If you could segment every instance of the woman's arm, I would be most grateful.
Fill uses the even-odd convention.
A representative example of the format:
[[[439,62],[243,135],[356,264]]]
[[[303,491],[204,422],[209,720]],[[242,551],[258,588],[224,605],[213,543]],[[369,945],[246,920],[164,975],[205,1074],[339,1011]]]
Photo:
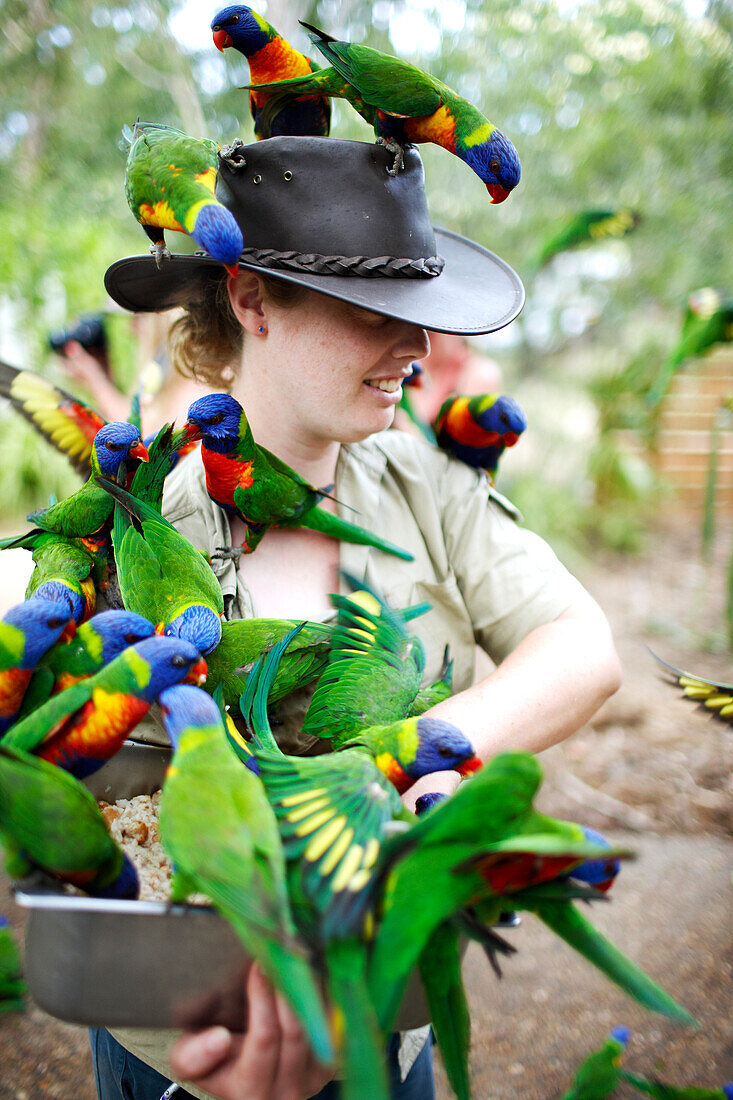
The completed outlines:
[[[516,750],[537,753],[566,738],[587,722],[609,696],[619,689],[621,678],[621,669],[607,620],[595,601],[586,594],[581,594],[556,619],[532,630],[488,677],[431,709],[429,714],[456,724],[469,738],[484,761],[502,751]],[[419,794],[429,791],[450,791],[456,788],[458,777],[454,772],[422,777],[403,798],[411,809]]]

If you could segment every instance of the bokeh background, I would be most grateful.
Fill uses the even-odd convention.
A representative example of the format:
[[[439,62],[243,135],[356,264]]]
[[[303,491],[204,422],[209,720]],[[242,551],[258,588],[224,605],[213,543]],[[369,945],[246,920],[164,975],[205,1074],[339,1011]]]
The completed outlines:
[[[725,0],[325,0],[260,0],[254,6],[305,53],[313,52],[297,18],[414,61],[472,100],[513,140],[522,158],[522,182],[506,203],[491,207],[478,177],[442,149],[421,147],[434,222],[468,235],[500,254],[523,276],[527,290],[526,310],[509,328],[471,345],[500,364],[504,386],[527,410],[530,429],[503,461],[497,486],[520,504],[528,525],[544,534],[604,607],[614,627],[626,672],[625,687],[579,735],[546,755],[545,809],[602,827],[641,853],[606,927],[704,1021],[693,1040],[632,1012],[599,980],[595,985],[549,942],[527,936],[518,976],[497,986],[475,959],[470,986],[480,1028],[473,1060],[480,1097],[544,1100],[566,1087],[572,1067],[609,1026],[634,1016],[640,1062],[682,1083],[719,1083],[733,1074],[723,1003],[730,992],[731,735],[728,727],[682,701],[657,679],[645,643],[677,664],[731,683],[733,635],[733,345],[724,341],[680,367],[661,406],[651,407],[646,394],[677,343],[690,293],[707,286],[731,293],[733,12]],[[88,311],[108,310],[101,279],[108,264],[121,255],[148,251],[148,240],[125,202],[121,129],[137,119],[165,122],[221,142],[252,138],[243,58],[214,49],[208,25],[220,5],[210,0],[156,0],[103,4],[88,0],[0,0],[0,357],[74,387],[62,360],[48,349],[48,334]],[[24,1020],[0,1023],[0,1097],[79,1099],[93,1095],[83,1032],[54,1023],[34,1007]],[[0,483],[0,534],[21,531],[26,512],[77,486],[67,464],[0,402],[3,473]],[[540,251],[565,220],[584,210],[621,207],[639,212],[639,226],[625,237],[586,243],[538,267]],[[119,356],[112,369],[118,387],[130,393],[157,340],[112,314]],[[20,550],[0,558],[0,597],[4,608],[20,600],[30,563]],[[334,105],[333,135],[370,141],[369,128],[345,105]]]

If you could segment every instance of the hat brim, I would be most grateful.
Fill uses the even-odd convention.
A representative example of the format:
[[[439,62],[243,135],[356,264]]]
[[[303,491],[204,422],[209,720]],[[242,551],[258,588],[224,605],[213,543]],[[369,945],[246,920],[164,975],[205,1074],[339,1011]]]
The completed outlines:
[[[378,313],[435,331],[463,335],[485,334],[503,328],[518,315],[524,304],[524,288],[517,274],[500,258],[480,245],[452,232],[435,228],[438,254],[446,261],[440,276],[419,279],[328,275],[265,268],[253,262],[242,262],[239,267],[303,286]],[[200,279],[222,271],[222,265],[207,256],[174,253],[158,270],[153,255],[134,256],[121,259],[111,265],[105,275],[105,286],[111,298],[124,308],[136,312],[158,312],[186,305],[195,295]]]

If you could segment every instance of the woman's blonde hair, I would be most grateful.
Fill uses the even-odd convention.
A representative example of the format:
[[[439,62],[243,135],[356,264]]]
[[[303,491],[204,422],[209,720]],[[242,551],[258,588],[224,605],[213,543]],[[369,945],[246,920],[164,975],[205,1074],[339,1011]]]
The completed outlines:
[[[172,323],[168,337],[168,350],[172,365],[181,375],[205,383],[218,390],[230,390],[240,362],[244,344],[245,332],[235,315],[228,294],[226,272],[216,278],[202,279],[197,296],[186,302],[184,314]],[[263,292],[266,298],[280,307],[294,306],[305,296],[306,290],[302,286],[262,275]]]

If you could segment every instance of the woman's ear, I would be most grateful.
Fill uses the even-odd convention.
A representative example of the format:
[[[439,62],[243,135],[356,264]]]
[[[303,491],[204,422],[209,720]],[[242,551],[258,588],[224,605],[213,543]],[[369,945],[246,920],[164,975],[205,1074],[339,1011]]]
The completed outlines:
[[[266,332],[267,326],[266,321],[263,288],[261,280],[252,272],[240,269],[236,278],[229,276],[227,280],[227,288],[232,309],[237,319],[245,330],[260,336]]]

